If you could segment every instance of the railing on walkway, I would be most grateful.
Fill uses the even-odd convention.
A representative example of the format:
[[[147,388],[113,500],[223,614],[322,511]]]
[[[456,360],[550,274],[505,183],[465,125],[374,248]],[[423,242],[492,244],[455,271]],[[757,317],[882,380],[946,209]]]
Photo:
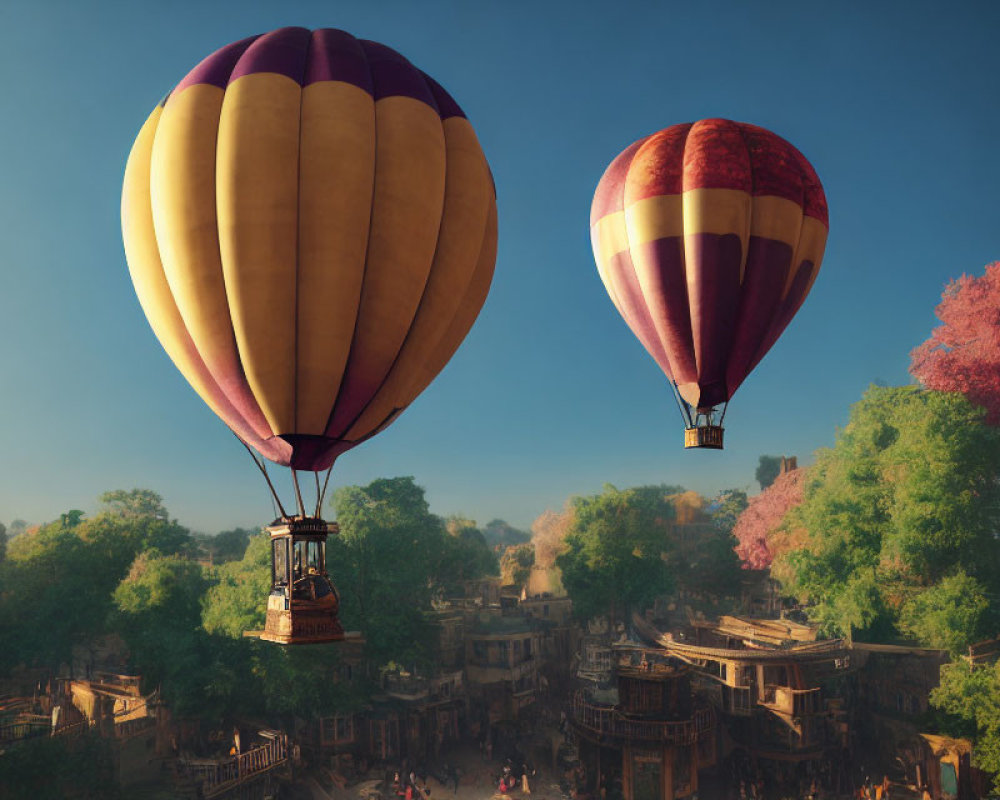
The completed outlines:
[[[155,718],[151,716],[137,717],[120,722],[114,723],[114,734],[115,738],[123,740],[132,738],[146,731],[155,725]]]
[[[196,782],[201,784],[203,795],[206,799],[216,797],[236,785],[281,765],[287,761],[287,737],[283,734],[274,734],[266,744],[255,747],[242,755],[219,759],[206,760],[196,759],[180,761],[182,770]]]
[[[58,727],[51,732],[51,736],[75,736],[88,730],[92,727],[93,723],[85,719],[83,720]]]
[[[86,720],[51,728],[51,715],[21,714],[16,719],[0,724],[0,741],[9,743],[31,738],[46,736],[74,736],[90,728],[91,723]]]
[[[696,710],[691,719],[675,721],[635,719],[624,715],[613,707],[598,705],[588,702],[580,692],[573,697],[572,710],[574,722],[581,727],[602,735],[619,739],[674,744],[693,744],[700,734],[714,726],[714,714],[711,708]]]
[[[48,734],[51,730],[51,716],[43,715],[20,713],[16,718],[0,723],[0,742],[11,742]]]

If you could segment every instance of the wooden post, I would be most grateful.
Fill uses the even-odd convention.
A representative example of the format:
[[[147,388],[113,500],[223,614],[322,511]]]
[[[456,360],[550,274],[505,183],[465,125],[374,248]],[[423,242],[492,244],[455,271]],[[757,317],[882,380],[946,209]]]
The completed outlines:
[[[623,787],[624,800],[635,800],[634,795],[633,778],[633,760],[631,748],[627,745],[622,749],[622,757],[623,761],[622,765]]]
[[[674,780],[673,769],[674,751],[673,747],[668,746],[664,746],[662,750],[661,766],[662,786],[662,800],[674,800]]]

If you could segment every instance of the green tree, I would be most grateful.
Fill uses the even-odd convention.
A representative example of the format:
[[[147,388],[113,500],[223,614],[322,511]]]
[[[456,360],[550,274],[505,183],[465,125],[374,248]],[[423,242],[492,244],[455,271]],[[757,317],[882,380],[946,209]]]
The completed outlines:
[[[613,620],[653,601],[656,596],[667,593],[674,587],[674,574],[667,561],[671,547],[667,528],[675,513],[669,496],[679,493],[678,487],[648,486],[621,490],[607,483],[600,495],[572,498],[573,520],[564,541],[567,549],[554,560],[562,575],[562,582],[573,602],[574,613],[585,619],[608,613]]]
[[[943,732],[952,736],[972,738],[973,742],[973,764],[985,771],[993,774],[993,792],[1000,792],[1000,662],[987,666],[972,668],[965,662],[957,661],[941,666],[940,685],[930,693],[930,704],[946,714],[942,724]]]
[[[1000,432],[983,424],[983,413],[959,395],[920,390],[916,387],[871,387],[852,409],[848,425],[839,433],[834,448],[820,451],[806,483],[803,502],[788,513],[784,523],[805,532],[804,546],[777,557],[771,569],[786,591],[811,606],[808,613],[830,633],[845,634],[852,631],[875,640],[890,638],[901,628],[927,643],[942,641],[929,622],[917,625],[914,614],[920,603],[936,603],[936,612],[963,626],[950,639],[950,648],[978,637],[984,616],[967,603],[956,608],[953,586],[942,582],[949,576],[975,582],[978,593],[995,594],[1000,587],[1000,544],[994,535],[1000,521],[1000,484],[995,480],[1000,466]],[[911,598],[941,584],[940,588],[923,602]]]
[[[60,518],[60,522],[64,528],[73,528],[78,525],[85,515],[84,511],[78,509],[74,509],[62,514]]]
[[[220,532],[208,541],[214,558],[222,562],[232,561],[242,559],[251,538],[257,531],[240,528],[236,528]]]
[[[496,553],[487,543],[485,536],[475,525],[473,521],[455,517],[446,520],[446,529],[449,535],[445,538],[442,556],[437,568],[437,581],[441,591],[446,596],[462,595],[463,583],[488,575],[499,575],[499,563]]]
[[[100,737],[97,733],[88,731],[77,737],[41,737],[23,742],[6,750],[0,758],[0,795],[7,800],[39,800],[43,798],[76,798],[80,800],[117,800],[122,797],[115,774],[114,762],[109,741]]]
[[[781,457],[770,455],[760,455],[758,466],[755,472],[755,478],[758,482],[762,491],[768,488],[774,481],[780,473],[781,469]]]
[[[341,616],[346,626],[360,628],[366,639],[368,653],[376,665],[391,661],[409,664],[427,664],[433,658],[435,635],[430,616],[431,602],[446,577],[440,574],[448,535],[442,520],[430,513],[422,488],[416,485],[411,476],[376,480],[364,487],[344,487],[335,492],[334,503],[341,534],[330,539],[327,552],[328,568],[341,595]]]
[[[928,588],[914,591],[901,606],[899,616],[899,627],[901,631],[928,646],[948,650],[955,656],[962,654],[971,642],[984,639],[996,632],[996,618],[983,584],[960,569]]]
[[[270,536],[265,532],[251,537],[241,560],[224,564],[214,571],[215,582],[205,594],[202,616],[203,627],[210,633],[240,639],[244,631],[264,629],[267,601],[271,586],[270,557]]]
[[[112,608],[112,594],[139,553],[154,548],[167,555],[182,550],[189,540],[188,532],[176,523],[149,516],[124,516],[111,512],[103,512],[90,519],[81,519],[79,514],[72,511],[62,515],[59,520],[22,534],[10,542],[7,558],[0,563],[0,636],[5,641],[17,641],[17,648],[0,648],[0,668],[8,668],[19,661],[53,667],[70,660],[73,646],[100,635],[108,630],[108,618]]]
[[[518,529],[501,519],[493,519],[482,528],[487,544],[491,547],[502,547],[513,546],[529,542],[531,538],[530,532]]]
[[[135,488],[131,490],[114,490],[106,492],[100,496],[99,500],[106,511],[125,517],[149,517],[165,521],[169,518],[161,496],[152,490]]]
[[[201,629],[201,601],[207,582],[199,565],[176,555],[164,556],[154,551],[147,551],[138,556],[114,593],[115,612],[113,619],[115,629],[123,635],[130,649],[132,662],[140,670],[147,687],[161,686],[164,698],[177,714],[192,715],[204,710],[203,633]]]
[[[0,523],[0,561],[3,561],[6,556],[7,545],[8,543],[8,538],[6,526]]]
[[[748,506],[749,500],[746,491],[734,488],[720,491],[714,501],[711,511],[712,521],[719,530],[732,534],[738,519]]]

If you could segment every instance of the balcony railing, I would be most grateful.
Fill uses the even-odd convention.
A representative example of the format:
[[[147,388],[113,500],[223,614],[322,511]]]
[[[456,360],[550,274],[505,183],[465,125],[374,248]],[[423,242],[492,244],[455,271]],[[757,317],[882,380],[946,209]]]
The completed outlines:
[[[276,736],[264,745],[255,747],[244,754],[224,759],[182,761],[182,770],[196,782],[201,784],[202,795],[206,798],[215,797],[250,778],[283,764],[287,761],[287,739],[284,735]]]
[[[696,710],[692,718],[678,721],[658,720],[640,720],[625,716],[614,707],[594,704],[587,701],[580,692],[574,696],[572,706],[573,720],[577,725],[600,735],[625,740],[674,744],[693,744],[700,734],[711,729],[716,721],[711,708]]]

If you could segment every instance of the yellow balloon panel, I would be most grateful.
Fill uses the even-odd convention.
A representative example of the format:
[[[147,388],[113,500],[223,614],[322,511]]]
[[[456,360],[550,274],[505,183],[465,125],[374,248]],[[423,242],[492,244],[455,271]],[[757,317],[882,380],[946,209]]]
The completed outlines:
[[[324,435],[338,392],[353,340],[366,261],[375,168],[375,111],[372,96],[351,84],[329,81],[309,85],[303,89],[300,151],[297,322],[296,429],[303,434]]]

